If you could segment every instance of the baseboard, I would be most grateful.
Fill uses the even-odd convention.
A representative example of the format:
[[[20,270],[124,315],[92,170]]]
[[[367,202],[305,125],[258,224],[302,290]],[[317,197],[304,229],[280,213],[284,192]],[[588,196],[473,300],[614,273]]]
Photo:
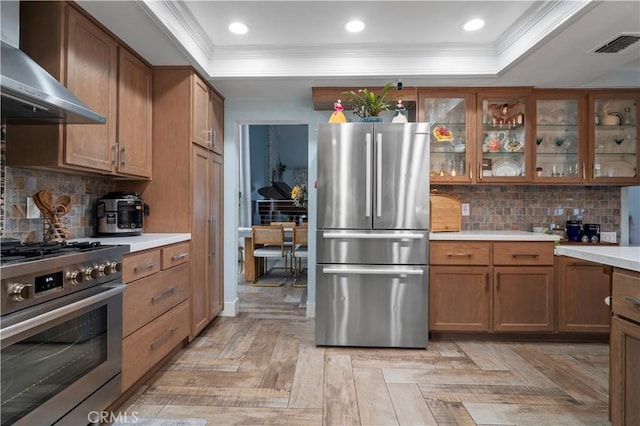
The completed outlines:
[[[219,316],[228,317],[236,317],[239,311],[239,298],[236,298],[234,301],[230,302],[224,302],[224,306],[222,311],[219,315]]]
[[[316,307],[315,303],[307,303],[306,308],[306,317],[309,318],[315,318],[316,311]]]

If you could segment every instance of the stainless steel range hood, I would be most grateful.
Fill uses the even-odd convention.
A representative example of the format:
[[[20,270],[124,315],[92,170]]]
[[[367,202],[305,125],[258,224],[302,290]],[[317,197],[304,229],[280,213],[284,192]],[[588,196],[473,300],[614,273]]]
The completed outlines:
[[[92,110],[26,54],[17,48],[2,41],[1,46],[0,61],[1,117],[10,121],[27,121],[31,123],[67,123],[90,124],[106,124],[106,118]]]

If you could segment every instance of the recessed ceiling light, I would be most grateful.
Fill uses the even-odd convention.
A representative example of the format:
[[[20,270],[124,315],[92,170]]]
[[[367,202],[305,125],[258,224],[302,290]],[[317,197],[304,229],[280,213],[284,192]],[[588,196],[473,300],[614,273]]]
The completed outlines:
[[[474,31],[478,30],[483,27],[485,23],[484,20],[480,19],[473,19],[468,21],[463,25],[463,29],[466,31]]]
[[[361,21],[357,20],[352,20],[354,21],[350,21],[345,25],[345,29],[349,32],[355,33],[356,32],[360,32],[365,28],[365,24]]]
[[[248,31],[248,27],[244,24],[239,22],[235,22],[230,24],[228,28],[232,33],[237,34],[246,34]]]

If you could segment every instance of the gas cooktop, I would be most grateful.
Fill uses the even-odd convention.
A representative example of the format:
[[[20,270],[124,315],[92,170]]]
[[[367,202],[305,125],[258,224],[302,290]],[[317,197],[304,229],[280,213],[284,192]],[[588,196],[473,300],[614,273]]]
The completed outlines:
[[[4,242],[0,247],[0,265],[5,265],[28,262],[75,253],[92,251],[110,247],[111,246],[101,246],[99,242],[37,242],[31,243],[9,242]]]

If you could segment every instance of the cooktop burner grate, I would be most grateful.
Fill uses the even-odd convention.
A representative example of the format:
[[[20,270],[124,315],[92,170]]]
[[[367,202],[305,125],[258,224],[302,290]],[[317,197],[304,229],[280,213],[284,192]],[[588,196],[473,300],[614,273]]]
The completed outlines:
[[[0,249],[0,264],[4,265],[6,264],[31,261],[73,253],[91,251],[103,248],[99,242],[39,242],[35,243],[28,243],[3,245]]]

